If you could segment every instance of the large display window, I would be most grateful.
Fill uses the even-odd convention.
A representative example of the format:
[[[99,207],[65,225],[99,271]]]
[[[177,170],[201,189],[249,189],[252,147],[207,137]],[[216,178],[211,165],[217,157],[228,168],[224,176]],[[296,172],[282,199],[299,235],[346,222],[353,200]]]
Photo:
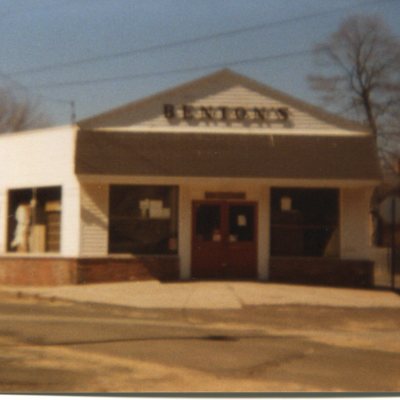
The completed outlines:
[[[323,257],[339,257],[339,234],[338,230],[339,214],[339,193],[337,189],[310,189],[288,188],[273,188],[271,192],[271,256],[300,256]]]
[[[31,188],[10,190],[8,194],[8,251],[22,253],[45,253],[43,252],[58,253],[60,249],[61,204],[61,187],[44,187],[40,188]]]
[[[178,188],[174,186],[121,185],[110,185],[109,214],[109,253],[152,254],[177,254],[177,233]]]

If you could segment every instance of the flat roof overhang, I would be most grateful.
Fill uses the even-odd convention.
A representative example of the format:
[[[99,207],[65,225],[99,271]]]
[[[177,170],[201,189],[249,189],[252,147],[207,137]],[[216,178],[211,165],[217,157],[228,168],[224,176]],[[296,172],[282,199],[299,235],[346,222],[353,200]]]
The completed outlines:
[[[185,177],[267,178],[290,179],[326,179],[349,180],[381,180],[381,174],[374,136],[274,135],[186,133],[156,133],[110,132],[79,130],[77,137],[75,160],[75,173],[79,175],[115,175]]]

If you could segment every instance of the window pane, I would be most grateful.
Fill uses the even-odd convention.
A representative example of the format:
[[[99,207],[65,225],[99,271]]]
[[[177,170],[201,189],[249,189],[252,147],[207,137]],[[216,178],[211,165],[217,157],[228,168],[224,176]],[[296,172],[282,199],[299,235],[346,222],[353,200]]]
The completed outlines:
[[[146,186],[116,185],[110,187],[109,238],[109,253],[155,254],[177,253],[177,196],[178,192],[176,187],[158,186]]]
[[[254,206],[246,205],[229,205],[229,241],[254,241]]]
[[[31,188],[27,189],[11,190],[9,194],[8,245],[8,251],[36,253],[47,252],[60,252],[60,232],[61,210],[61,187],[46,187],[44,188]]]
[[[338,227],[339,206],[337,189],[317,189],[277,188],[271,191],[271,254],[277,256],[337,256],[339,252]]]
[[[221,207],[218,205],[199,205],[196,210],[196,239],[200,241],[215,241],[219,238],[221,238]]]

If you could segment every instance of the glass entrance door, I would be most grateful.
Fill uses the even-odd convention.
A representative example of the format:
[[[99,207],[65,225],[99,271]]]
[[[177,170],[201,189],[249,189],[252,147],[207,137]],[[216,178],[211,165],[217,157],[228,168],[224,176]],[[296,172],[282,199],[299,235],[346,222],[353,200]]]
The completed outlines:
[[[193,202],[192,265],[192,274],[193,278],[214,279],[256,279],[257,251],[257,216],[256,203],[247,202],[205,201]]]

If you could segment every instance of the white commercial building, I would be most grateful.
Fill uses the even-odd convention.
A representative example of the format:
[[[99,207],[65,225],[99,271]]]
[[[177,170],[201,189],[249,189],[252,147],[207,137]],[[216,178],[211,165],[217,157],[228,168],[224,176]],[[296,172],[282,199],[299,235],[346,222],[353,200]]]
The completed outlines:
[[[69,126],[0,135],[0,282],[20,284],[57,284],[157,278],[162,279],[253,279],[358,286],[373,285],[373,257],[371,249],[370,201],[372,192],[381,180],[375,139],[364,127],[339,117],[228,70],[224,70]]]

